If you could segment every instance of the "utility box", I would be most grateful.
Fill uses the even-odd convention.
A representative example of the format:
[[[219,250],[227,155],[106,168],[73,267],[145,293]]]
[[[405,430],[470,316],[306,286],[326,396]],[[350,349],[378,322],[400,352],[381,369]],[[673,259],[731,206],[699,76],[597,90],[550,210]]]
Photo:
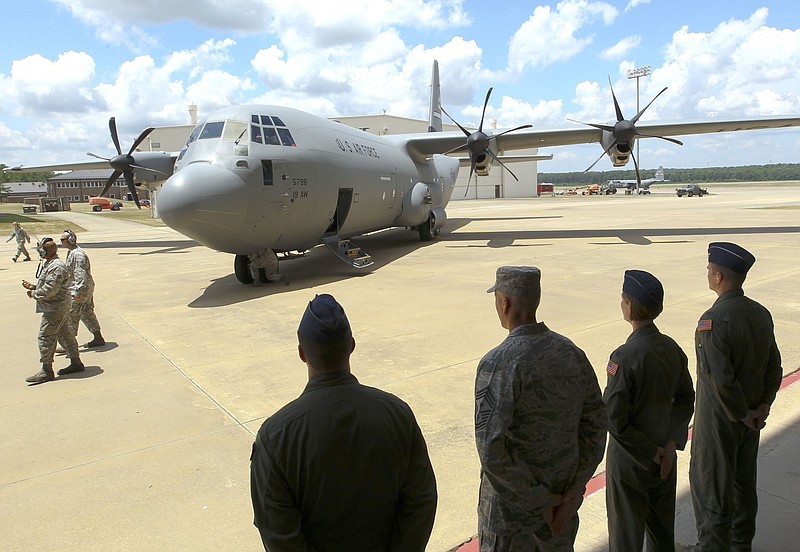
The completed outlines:
[[[58,198],[40,198],[39,201],[40,212],[55,212],[59,211],[59,203],[60,203]]]

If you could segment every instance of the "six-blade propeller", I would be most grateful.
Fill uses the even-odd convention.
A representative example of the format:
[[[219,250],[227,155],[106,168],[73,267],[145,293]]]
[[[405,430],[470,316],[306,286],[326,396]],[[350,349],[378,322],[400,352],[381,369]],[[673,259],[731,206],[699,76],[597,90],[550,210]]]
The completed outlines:
[[[448,113],[440,106],[442,111],[454,124],[458,126],[467,137],[467,142],[462,145],[445,152],[445,155],[465,150],[469,152],[471,162],[470,173],[464,195],[467,195],[472,176],[475,170],[476,164],[483,161],[486,155],[496,161],[518,181],[517,177],[498,157],[490,148],[490,142],[507,133],[533,126],[529,124],[519,126],[512,129],[506,130],[498,134],[487,135],[483,130],[484,118],[488,103],[493,89],[489,88],[485,100],[478,130],[474,132],[470,132],[460,124]]]
[[[104,196],[116,181],[120,175],[123,175],[131,195],[138,208],[141,208],[134,182],[133,169],[160,172],[150,168],[137,165],[133,153],[136,149],[154,129],[153,127],[147,128],[141,132],[139,136],[134,142],[127,154],[123,154],[121,149],[116,126],[115,117],[109,118],[109,127],[112,139],[118,154],[108,159],[90,152],[86,154],[99,159],[108,161],[114,171],[99,195]]]
[[[636,128],[636,124],[643,114],[650,106],[668,87],[663,88],[655,97],[630,120],[625,120],[613,90],[610,77],[609,83],[615,108],[617,121],[614,126],[570,120],[596,128],[610,133],[613,139],[611,143],[603,152],[584,172],[588,172],[606,155],[615,147],[622,151],[632,152],[634,142],[637,137],[649,137],[662,139],[683,146],[683,142],[673,138],[646,134],[639,132]],[[641,184],[641,179],[636,155],[632,155],[635,169],[638,190]]]

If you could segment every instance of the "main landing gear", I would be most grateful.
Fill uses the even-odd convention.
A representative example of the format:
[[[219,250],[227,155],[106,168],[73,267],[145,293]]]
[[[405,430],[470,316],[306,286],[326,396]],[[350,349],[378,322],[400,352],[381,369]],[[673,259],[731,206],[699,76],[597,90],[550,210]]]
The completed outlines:
[[[254,284],[258,285],[280,280],[285,280],[285,276],[279,274],[279,263],[276,253],[270,249],[266,249],[249,255],[237,254],[234,260],[234,271],[237,279],[240,283],[247,284]]]

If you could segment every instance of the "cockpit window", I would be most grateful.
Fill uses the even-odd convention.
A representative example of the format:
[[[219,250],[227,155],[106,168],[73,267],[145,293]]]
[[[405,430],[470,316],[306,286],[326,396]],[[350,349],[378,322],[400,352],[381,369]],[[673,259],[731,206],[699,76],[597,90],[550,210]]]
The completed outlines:
[[[196,126],[193,130],[187,142],[187,145],[190,144],[197,139],[203,127],[202,123],[201,125]]]
[[[272,127],[263,127],[264,137],[264,143],[268,145],[280,145],[276,131],[276,129]]]
[[[210,122],[206,123],[201,132],[198,139],[207,139],[220,138],[222,135],[224,124],[224,120],[219,122]]]
[[[291,134],[287,128],[278,127],[277,130],[282,142],[284,146],[296,146]]]
[[[251,115],[251,141],[268,145],[297,146],[289,130],[280,118],[276,116],[258,115]]]

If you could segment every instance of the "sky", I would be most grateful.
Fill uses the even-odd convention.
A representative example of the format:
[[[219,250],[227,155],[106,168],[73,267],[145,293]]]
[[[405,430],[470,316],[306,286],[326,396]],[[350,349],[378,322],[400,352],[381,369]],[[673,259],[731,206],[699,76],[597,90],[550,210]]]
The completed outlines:
[[[400,0],[135,0],[28,0],[4,15],[0,68],[0,163],[10,166],[87,160],[86,151],[109,157],[114,153],[107,120],[115,116],[124,151],[146,126],[189,124],[188,104],[196,104],[201,119],[218,108],[245,103],[282,104],[326,117],[378,114],[427,119],[432,60],[439,60],[443,107],[464,126],[478,125],[487,88],[494,88],[485,118],[503,128],[530,123],[536,128],[569,128],[581,121],[607,124],[615,119],[609,79],[625,117],[632,118],[637,112],[637,80],[626,78],[629,69],[650,66],[651,75],[639,79],[639,101],[642,108],[664,87],[669,87],[641,117],[640,122],[719,119],[800,114],[800,2],[735,0],[580,0],[546,1]],[[697,167],[800,162],[800,128],[681,138],[683,147],[659,140],[640,141],[640,167]],[[603,151],[597,144],[546,149],[555,159],[539,164],[539,172],[584,171]],[[593,170],[609,170],[613,167],[606,157]]]

